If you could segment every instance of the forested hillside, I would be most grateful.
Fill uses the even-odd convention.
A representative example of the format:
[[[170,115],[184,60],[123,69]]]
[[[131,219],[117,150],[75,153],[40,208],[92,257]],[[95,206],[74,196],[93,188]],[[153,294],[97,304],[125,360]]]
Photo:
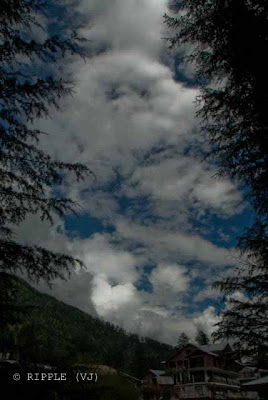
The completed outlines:
[[[140,339],[137,335],[128,333],[121,328],[93,317],[71,306],[65,304],[48,295],[40,293],[24,281],[17,279],[14,282],[17,294],[16,298],[17,322],[11,322],[1,334],[1,351],[11,352],[14,359],[19,356],[20,360],[58,365],[68,365],[77,363],[94,364],[106,364],[139,378],[143,376],[149,368],[160,369],[161,361],[167,359],[172,353],[173,347],[148,338]]]

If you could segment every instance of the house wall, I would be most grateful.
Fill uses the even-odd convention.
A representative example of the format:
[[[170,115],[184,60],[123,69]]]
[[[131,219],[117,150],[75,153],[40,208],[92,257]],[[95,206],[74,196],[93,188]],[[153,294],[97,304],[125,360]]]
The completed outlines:
[[[143,387],[148,389],[149,390],[155,395],[161,391],[161,385],[157,382],[157,378],[154,374],[150,372],[144,377],[143,382]]]
[[[175,385],[172,390],[173,394],[170,400],[185,399],[203,399],[208,398],[223,399],[227,396],[230,398],[241,398],[239,391],[239,383],[236,374],[232,374],[236,369],[232,360],[219,353],[218,357],[201,351],[191,351],[196,348],[189,345],[170,360],[167,364],[167,370],[174,373],[175,381]]]
[[[174,389],[171,396],[171,400],[186,399],[195,399],[200,398],[198,399],[206,398],[210,398],[211,396],[211,392],[206,385],[190,385],[192,386],[188,386],[174,387]]]
[[[167,364],[169,365],[171,363],[176,361],[185,359],[188,355],[195,347],[190,345],[188,346],[181,351],[176,354]]]
[[[205,361],[205,366],[206,368],[210,368],[213,367],[215,361],[214,360],[215,357],[211,356],[206,356],[204,357]]]

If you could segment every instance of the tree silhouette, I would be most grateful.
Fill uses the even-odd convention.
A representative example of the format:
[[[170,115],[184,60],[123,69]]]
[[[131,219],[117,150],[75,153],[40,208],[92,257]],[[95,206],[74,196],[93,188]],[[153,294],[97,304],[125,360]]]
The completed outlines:
[[[182,332],[179,337],[178,340],[177,348],[180,349],[187,345],[188,343],[189,345],[189,337],[183,332]]]
[[[230,295],[238,290],[247,295],[245,300],[232,300],[232,310],[225,311],[219,326],[218,337],[224,338],[230,334],[234,338],[240,338],[249,343],[248,349],[253,348],[250,344],[254,338],[260,337],[260,342],[267,343],[267,330],[264,325],[268,315],[266,303],[268,299],[267,270],[268,260],[267,253],[267,194],[267,145],[268,115],[267,111],[268,101],[268,58],[263,56],[267,52],[268,36],[268,1],[240,0],[184,0],[171,2],[175,16],[164,16],[168,26],[175,31],[175,35],[169,39],[170,47],[186,45],[191,46],[191,53],[184,57],[189,62],[194,62],[196,69],[196,82],[200,87],[201,93],[197,100],[198,109],[197,113],[202,122],[202,131],[210,144],[210,156],[218,161],[220,169],[219,176],[227,174],[244,188],[245,198],[250,200],[255,212],[255,220],[252,227],[247,229],[238,241],[238,247],[246,261],[238,261],[237,275],[215,283],[223,292]],[[256,325],[252,319],[253,315],[258,316],[259,321]]]
[[[225,292],[228,307],[222,312],[223,320],[217,324],[218,330],[212,334],[215,339],[228,338],[226,339],[239,338],[236,348],[239,358],[246,356],[252,359],[260,368],[268,368],[268,326],[267,322],[268,310],[268,275],[266,265],[261,272],[259,266],[252,262],[246,261],[235,269],[232,277],[229,277],[222,281],[214,285]]]
[[[59,110],[59,101],[61,97],[72,93],[73,84],[63,79],[53,75],[53,68],[60,67],[61,61],[67,54],[83,56],[83,40],[78,37],[76,33],[66,31],[58,35],[51,34],[40,22],[49,19],[50,2],[41,0],[2,0],[0,4],[0,270],[12,274],[19,272],[27,273],[29,279],[36,280],[42,278],[48,283],[55,277],[64,278],[66,272],[70,271],[78,261],[69,255],[53,252],[39,246],[25,246],[16,241],[13,234],[15,226],[19,225],[31,213],[40,215],[42,220],[48,220],[53,224],[53,213],[63,217],[67,212],[74,211],[76,205],[71,199],[62,197],[55,188],[61,184],[67,173],[74,173],[77,180],[84,179],[89,172],[87,166],[76,163],[65,163],[54,160],[39,147],[40,136],[45,134],[34,127],[35,121],[43,117],[48,117],[50,108],[53,107]],[[34,33],[37,29],[43,34],[44,39],[37,39]]]
[[[206,334],[200,327],[197,331],[196,337],[195,338],[196,342],[200,345],[208,345],[209,343],[209,338],[207,334]]]

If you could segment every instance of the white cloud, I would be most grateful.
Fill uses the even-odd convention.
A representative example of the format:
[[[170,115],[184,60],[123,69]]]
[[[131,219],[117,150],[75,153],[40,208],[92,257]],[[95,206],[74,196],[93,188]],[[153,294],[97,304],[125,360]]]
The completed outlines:
[[[160,260],[164,260],[167,259],[183,263],[191,261],[198,261],[207,265],[207,267],[218,267],[226,265],[228,263],[232,265],[234,263],[233,258],[233,251],[213,244],[209,241],[196,234],[190,234],[179,231],[172,231],[160,228],[154,225],[147,226],[136,224],[126,219],[120,218],[115,223],[119,237],[124,238],[131,242],[135,241],[140,244],[143,248],[148,248],[150,256],[156,263]]]
[[[64,226],[58,221],[53,229],[47,224],[41,226],[34,218],[22,224],[18,232],[21,240],[38,243],[54,250],[66,251],[85,261],[86,271],[75,271],[67,286],[62,282],[55,282],[53,293],[58,297],[85,310],[133,331],[175,344],[181,330],[194,337],[197,323],[202,323],[209,329],[217,319],[214,308],[209,307],[203,312],[195,313],[194,318],[185,314],[185,301],[190,302],[194,279],[198,277],[209,284],[227,262],[232,264],[233,250],[211,242],[195,225],[196,220],[207,213],[228,218],[240,212],[241,194],[228,179],[217,181],[211,177],[217,171],[206,162],[201,162],[193,151],[187,156],[185,150],[193,145],[202,147],[202,139],[194,133],[197,126],[193,101],[198,93],[197,89],[190,89],[175,81],[171,68],[161,62],[161,52],[165,44],[162,40],[164,30],[162,18],[167,6],[167,0],[135,0],[93,1],[89,2],[85,0],[82,4],[84,16],[88,11],[93,19],[89,29],[83,26],[82,32],[97,43],[103,41],[109,44],[107,51],[93,56],[86,64],[80,61],[65,66],[66,74],[71,73],[77,83],[75,96],[61,103],[64,111],[61,115],[52,113],[53,119],[40,122],[41,128],[54,135],[42,138],[41,147],[57,158],[66,161],[87,163],[97,176],[78,184],[73,177],[69,177],[63,188],[65,194],[79,201],[82,207],[82,212],[90,214],[112,225],[115,230],[109,234],[99,233],[84,239],[71,240],[64,231]],[[157,266],[146,277],[153,287],[152,293],[137,288],[137,284],[143,276],[145,267],[152,264]],[[126,216],[121,214],[119,196],[127,196],[134,204]],[[145,197],[149,204],[145,220],[143,212],[136,212],[135,203]],[[212,296],[208,288],[192,300],[199,301]]]
[[[164,290],[170,290],[174,292],[184,292],[188,287],[190,279],[189,276],[186,275],[187,269],[184,267],[176,264],[170,265],[159,264],[156,268],[154,268],[150,276],[150,280],[156,291],[160,288]]]
[[[106,274],[99,274],[94,277],[92,284],[92,288],[91,299],[99,316],[107,319],[114,323],[118,323],[122,326],[128,326],[130,316],[137,311],[140,301],[137,290],[133,284],[129,282],[124,284],[111,285],[108,280]]]
[[[235,292],[227,296],[226,297],[226,308],[228,309],[232,309],[233,306],[232,301],[232,300],[242,302],[242,303],[244,302],[245,303],[249,301],[249,297],[248,299],[243,292],[239,291],[235,291]],[[254,299],[253,300],[254,302]]]
[[[216,313],[216,311],[214,307],[210,306],[204,310],[202,314],[198,316],[193,319],[193,322],[196,327],[202,327],[202,329],[210,335],[211,335],[211,333],[215,331],[216,327],[214,325],[219,322],[220,322],[220,318]]]
[[[217,299],[223,295],[218,291],[220,290],[213,289],[211,285],[210,285],[205,288],[205,289],[198,291],[197,295],[194,297],[194,301],[196,302],[200,302],[207,299]]]
[[[165,202],[170,201],[177,202],[177,208],[182,202],[186,213],[189,206],[196,207],[199,211],[208,209],[212,212],[222,213],[228,215],[237,214],[241,209],[240,204],[242,199],[241,194],[231,182],[226,179],[216,180],[213,176],[215,170],[209,169],[208,166],[201,162],[196,158],[181,156],[177,158],[161,160],[159,163],[137,168],[130,180],[130,187],[134,185],[134,188],[128,190],[131,196],[145,195],[152,196],[153,200],[160,202]]]
[[[83,3],[83,13],[93,11],[97,12],[97,19],[92,34],[102,38],[104,41],[108,39],[116,50],[124,51],[125,49],[134,48],[142,49],[145,53],[149,53],[153,54],[157,57],[159,49],[161,45],[161,34],[162,16],[166,10],[167,4],[167,0],[146,0],[146,3],[142,0],[114,0],[111,5],[111,1],[96,1],[89,2],[86,0]]]
[[[118,249],[111,244],[105,235],[96,234],[90,239],[81,240],[78,242],[74,243],[73,250],[77,256],[81,257],[85,264],[88,271],[95,274],[105,274],[111,280],[116,283],[120,282],[127,283],[134,283],[138,278],[138,273],[136,269],[138,262],[138,257],[136,257],[130,252]]]

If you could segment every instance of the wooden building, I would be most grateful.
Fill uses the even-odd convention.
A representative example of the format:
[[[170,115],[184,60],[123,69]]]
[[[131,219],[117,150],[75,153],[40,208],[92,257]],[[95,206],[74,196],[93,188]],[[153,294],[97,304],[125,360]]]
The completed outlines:
[[[213,398],[217,399],[232,398],[240,398],[240,384],[238,378],[238,366],[232,356],[233,352],[231,346],[227,343],[221,343],[211,345],[197,346],[190,344],[181,349],[171,358],[165,364],[165,372],[173,377],[174,386],[170,395],[170,399],[196,399]]]
[[[242,390],[246,393],[258,393],[258,396],[260,400],[267,400],[268,398],[268,375],[267,375],[260,378],[249,381],[243,384],[242,385]]]
[[[142,388],[143,386],[143,400],[156,400],[166,398],[170,398],[171,389],[174,383],[172,375],[167,375],[164,370],[154,370],[152,368],[144,378]]]

